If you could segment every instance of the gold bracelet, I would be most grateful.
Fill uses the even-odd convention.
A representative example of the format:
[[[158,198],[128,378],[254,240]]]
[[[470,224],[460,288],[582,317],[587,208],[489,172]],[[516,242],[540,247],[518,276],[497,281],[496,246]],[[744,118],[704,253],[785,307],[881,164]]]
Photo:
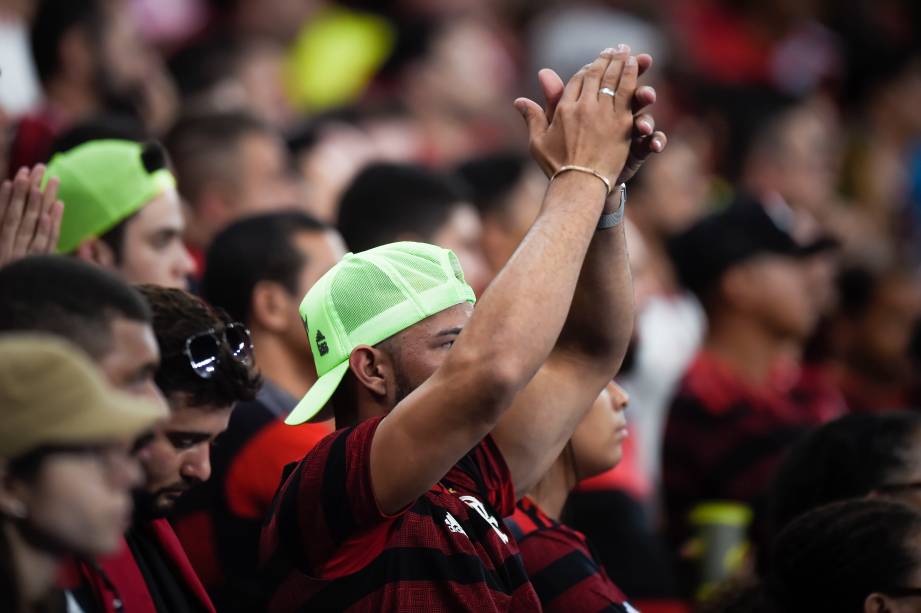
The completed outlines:
[[[591,168],[577,165],[563,165],[550,178],[551,182],[561,174],[568,171],[576,171],[581,172],[595,176],[604,183],[606,190],[606,197],[610,195],[613,190],[613,185],[609,179],[599,172]]]

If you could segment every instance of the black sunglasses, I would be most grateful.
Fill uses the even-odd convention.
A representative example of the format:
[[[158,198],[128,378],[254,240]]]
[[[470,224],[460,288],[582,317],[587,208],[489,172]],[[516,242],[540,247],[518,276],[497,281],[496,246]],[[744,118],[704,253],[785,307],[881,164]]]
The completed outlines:
[[[214,328],[194,335],[187,338],[184,352],[189,359],[192,370],[201,378],[208,379],[212,377],[219,363],[222,345],[226,344],[232,358],[239,363],[250,368],[253,364],[253,346],[250,331],[241,323],[231,323],[220,329]]]

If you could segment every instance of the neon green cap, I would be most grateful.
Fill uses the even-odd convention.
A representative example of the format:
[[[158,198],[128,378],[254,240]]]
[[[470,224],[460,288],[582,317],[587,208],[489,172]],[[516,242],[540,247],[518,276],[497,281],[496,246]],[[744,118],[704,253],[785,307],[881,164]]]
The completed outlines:
[[[474,292],[465,281],[458,259],[453,252],[433,245],[411,242],[396,242],[355,254],[350,253],[317,281],[304,298],[300,306],[300,314],[305,326],[319,379],[284,421],[290,425],[300,424],[314,417],[327,403],[348,370],[350,353],[358,345],[374,345],[445,309],[466,302],[475,302]]]
[[[70,253],[86,239],[100,236],[134,213],[166,189],[176,187],[176,180],[165,167],[149,172],[141,159],[146,147],[136,142],[120,140],[97,140],[84,143],[65,152],[57,154],[51,159],[44,177],[44,183],[54,176],[60,179],[59,198],[65,205],[58,245],[58,252]]]

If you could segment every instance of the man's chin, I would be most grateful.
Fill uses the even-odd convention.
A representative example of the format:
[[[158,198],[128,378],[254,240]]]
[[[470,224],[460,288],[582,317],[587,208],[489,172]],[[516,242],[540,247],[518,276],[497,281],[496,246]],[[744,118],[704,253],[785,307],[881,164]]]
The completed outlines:
[[[172,512],[183,492],[174,490],[160,491],[155,493],[143,492],[136,493],[135,498],[135,517],[141,519],[154,519],[166,517]]]

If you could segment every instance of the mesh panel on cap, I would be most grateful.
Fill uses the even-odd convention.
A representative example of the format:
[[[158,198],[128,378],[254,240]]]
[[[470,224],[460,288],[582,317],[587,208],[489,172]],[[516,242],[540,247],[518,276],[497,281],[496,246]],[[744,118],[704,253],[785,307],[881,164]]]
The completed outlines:
[[[434,259],[427,254],[419,252],[410,254],[403,252],[395,251],[387,254],[387,260],[405,282],[417,292],[422,292],[442,285],[449,281],[439,260]]]
[[[466,283],[461,266],[459,260],[456,255],[453,251],[449,251],[448,254],[449,262],[456,278],[459,281],[466,284]]]
[[[350,334],[356,329],[375,316],[407,300],[402,292],[385,273],[376,266],[371,265],[356,258],[342,263],[342,269],[332,281],[330,289],[330,298],[346,332]]]

